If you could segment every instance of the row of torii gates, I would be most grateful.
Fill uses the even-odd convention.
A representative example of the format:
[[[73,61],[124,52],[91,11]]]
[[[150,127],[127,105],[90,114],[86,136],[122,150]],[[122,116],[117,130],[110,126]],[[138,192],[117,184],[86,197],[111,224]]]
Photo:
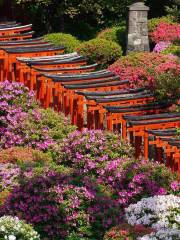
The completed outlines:
[[[164,102],[158,102],[150,91],[144,88],[130,89],[128,80],[122,81],[118,76],[106,69],[97,71],[97,64],[87,65],[88,59],[75,52],[68,54],[63,54],[64,50],[64,46],[56,47],[51,43],[40,38],[32,38],[33,33],[31,24],[27,25],[23,25],[15,22],[5,22],[0,24],[0,81],[6,80],[19,82],[24,84],[36,93],[36,98],[44,108],[50,107],[70,117],[71,123],[76,125],[80,131],[85,127],[89,129],[104,129],[112,131],[117,131],[121,134],[122,138],[130,142],[135,148],[135,157],[142,155],[147,160],[154,153],[154,159],[164,164],[180,174],[180,139],[177,135],[177,128],[180,128],[180,113],[171,113],[167,110],[172,104],[171,100]]]

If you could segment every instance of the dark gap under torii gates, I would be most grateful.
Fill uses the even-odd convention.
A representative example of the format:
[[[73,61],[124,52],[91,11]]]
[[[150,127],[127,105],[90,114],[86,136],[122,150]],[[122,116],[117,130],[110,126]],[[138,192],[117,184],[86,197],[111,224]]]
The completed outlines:
[[[0,21],[5,21],[9,20],[8,21],[13,19],[13,4],[12,2],[14,1],[10,0],[0,0]]]

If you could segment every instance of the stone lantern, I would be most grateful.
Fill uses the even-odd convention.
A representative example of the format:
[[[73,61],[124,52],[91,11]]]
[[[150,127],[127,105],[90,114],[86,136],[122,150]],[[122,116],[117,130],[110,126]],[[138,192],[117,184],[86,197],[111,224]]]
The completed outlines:
[[[149,7],[145,6],[144,1],[142,0],[143,1],[138,0],[140,1],[134,1],[134,3],[128,7],[129,9],[128,29],[127,34],[127,44],[126,53],[132,52],[149,51],[149,47],[148,28],[148,15]]]

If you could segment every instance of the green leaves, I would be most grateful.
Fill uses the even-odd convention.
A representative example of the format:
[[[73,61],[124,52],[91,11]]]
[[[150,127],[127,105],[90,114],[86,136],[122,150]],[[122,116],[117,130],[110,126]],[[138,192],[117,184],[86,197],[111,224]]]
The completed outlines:
[[[70,34],[60,33],[51,33],[53,34],[48,34],[44,36],[44,39],[49,41],[56,45],[57,46],[64,46],[67,53],[71,53],[72,52],[80,45],[80,41],[74,37]]]
[[[158,98],[163,99],[163,98],[167,99],[171,98],[176,99],[178,99],[180,95],[180,77],[176,72],[178,71],[173,70],[157,75],[155,79],[155,84],[156,86],[155,91],[158,97]]]
[[[79,24],[84,23],[88,25],[95,30],[109,26],[113,24],[118,23],[126,17],[127,6],[133,1],[131,0],[69,0],[63,0],[59,1],[55,0],[36,0],[38,1],[30,0],[14,0],[17,6],[17,12],[15,12],[16,16],[18,13],[22,19],[22,13],[18,11],[22,9],[24,16],[29,17],[29,21],[33,22],[34,27],[35,25],[35,30],[53,32],[61,30],[67,31],[69,28],[72,33],[75,27]],[[20,6],[23,5],[23,10]]]
[[[82,43],[77,49],[78,53],[82,55],[87,57],[90,61],[91,62],[97,62],[101,68],[107,67],[107,66],[115,61],[122,56],[122,51],[121,46],[114,42],[103,39],[98,38]]]

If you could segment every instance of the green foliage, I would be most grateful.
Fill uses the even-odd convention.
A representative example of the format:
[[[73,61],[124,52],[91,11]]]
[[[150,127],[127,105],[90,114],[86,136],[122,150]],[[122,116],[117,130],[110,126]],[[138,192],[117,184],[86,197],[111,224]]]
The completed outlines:
[[[169,6],[167,7],[172,7],[173,3],[174,0],[157,0],[159,1],[155,0],[145,0],[145,4],[150,7],[149,16],[150,18],[159,17],[166,15],[167,15],[166,7]]]
[[[63,114],[60,113],[60,114],[51,109],[39,109],[37,113],[35,114],[39,114],[39,119],[34,118],[34,112],[30,113],[27,120],[25,124],[25,129],[27,134],[32,135],[32,140],[34,140],[39,139],[43,130],[43,129],[48,131],[48,136],[52,139],[57,143],[61,142],[63,138],[67,137],[68,134],[76,129],[76,127],[70,124],[67,118],[65,118]],[[31,129],[35,129],[32,132]]]
[[[155,79],[155,92],[158,98],[161,99],[165,98],[166,99],[173,98],[178,99],[180,95],[180,75],[172,73],[174,72],[172,71],[168,71],[170,72],[167,72],[157,75]]]
[[[37,132],[36,137],[39,137],[40,135],[41,130],[38,129],[48,129],[48,133],[49,137],[55,141],[55,144],[51,147],[48,150],[54,160],[56,160],[58,158],[59,154],[59,145],[61,145],[63,139],[66,138],[67,138],[68,135],[76,129],[76,127],[70,124],[69,119],[65,118],[63,114],[62,113],[58,113],[51,109],[41,109],[40,111],[41,115],[41,119],[38,123],[33,121],[30,121],[30,125],[26,127],[28,128],[27,129],[35,128],[37,129],[36,132]]]
[[[64,117],[65,116],[61,113],[58,113],[51,109],[41,109],[42,123],[43,126],[48,128],[49,130],[49,134],[52,139],[59,143],[61,143],[62,140],[67,137],[69,133],[73,132],[76,128],[75,126],[71,125],[68,119]]]
[[[86,40],[93,37],[97,30],[109,26],[111,26],[125,19],[127,11],[127,6],[132,3],[132,0],[92,0],[64,0],[60,1],[50,0],[42,0],[36,1],[24,0],[15,0],[15,10],[14,14],[17,18],[22,19],[24,18],[30,22],[32,22],[36,30],[39,30],[39,32],[55,32],[64,31],[72,33],[77,36],[81,39]],[[87,38],[82,30],[85,27],[86,32],[90,37]],[[84,26],[79,26],[82,21]],[[80,31],[78,35],[78,30]]]
[[[180,57],[180,45],[173,44],[168,47],[163,51],[161,52],[164,54],[172,54],[177,56]]]
[[[65,51],[68,53],[72,52],[80,45],[80,41],[70,34],[60,33],[51,33],[53,34],[48,34],[44,36],[44,39],[49,41],[53,43],[57,46],[63,46],[65,47]]]
[[[177,136],[180,137],[180,128],[177,128]]]
[[[41,4],[48,5],[53,1],[49,0],[36,0],[36,3],[34,4],[39,5]],[[20,4],[32,2],[34,1],[28,0],[16,0],[17,3]]]
[[[38,34],[48,32],[60,32],[64,31],[72,34],[83,40],[88,40],[94,37],[94,34],[103,28],[104,29],[120,23],[122,20],[125,21],[127,16],[127,7],[135,1],[133,0],[66,0],[60,0],[62,1],[54,0],[14,0],[15,3],[14,10],[15,8],[14,15],[18,20],[25,19],[26,21],[33,22],[34,29],[39,31]],[[158,8],[157,5],[157,0],[146,0],[145,2],[150,8],[150,16],[153,17],[161,16],[166,14],[165,10],[165,6],[168,6],[172,10],[177,0],[158,0]],[[84,27],[85,31],[82,31]]]
[[[77,52],[82,55],[88,57],[91,63],[96,62],[98,63],[100,67],[104,68],[115,61],[120,57],[122,56],[122,48],[117,43],[103,39],[97,38],[83,43],[77,48]]]
[[[179,8],[180,4],[180,0],[172,0],[173,4],[172,6],[166,6],[166,9],[167,13],[173,16],[176,22],[180,22],[180,13]]]
[[[80,238],[78,234],[74,233],[70,234],[68,237],[67,236],[65,240],[91,240],[88,236],[88,238],[81,237]],[[93,240],[93,239],[92,238],[92,240]]]
[[[122,49],[125,50],[126,36],[126,27],[124,26],[116,26],[114,27],[105,29],[98,33],[97,37],[101,39],[105,39],[111,41],[113,41],[117,43],[124,48]]]

